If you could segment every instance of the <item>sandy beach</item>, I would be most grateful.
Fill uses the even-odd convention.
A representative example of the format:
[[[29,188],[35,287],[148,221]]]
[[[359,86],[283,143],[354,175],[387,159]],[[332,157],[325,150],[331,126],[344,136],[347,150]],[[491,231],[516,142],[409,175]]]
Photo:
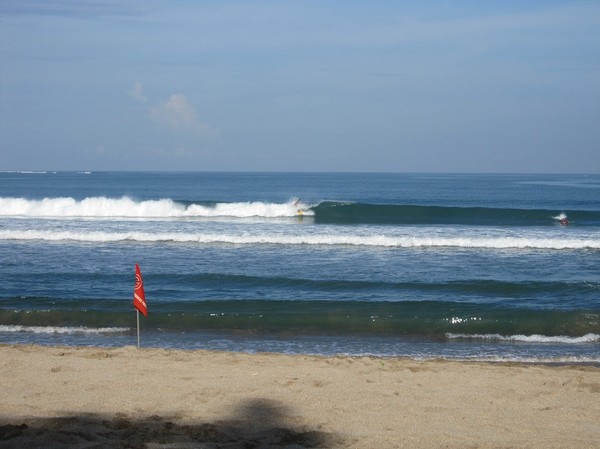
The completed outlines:
[[[115,349],[0,345],[0,448],[103,448],[264,448],[268,447],[385,448],[596,448],[600,439],[600,368],[585,366],[560,366],[424,361],[404,359],[297,356],[126,348]]]

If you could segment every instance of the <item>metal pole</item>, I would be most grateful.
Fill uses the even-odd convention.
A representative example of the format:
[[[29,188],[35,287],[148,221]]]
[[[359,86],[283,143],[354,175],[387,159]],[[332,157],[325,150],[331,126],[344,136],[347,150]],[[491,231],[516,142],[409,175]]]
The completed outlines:
[[[139,349],[140,345],[140,323],[139,314],[139,310],[136,309],[137,317],[137,346]]]

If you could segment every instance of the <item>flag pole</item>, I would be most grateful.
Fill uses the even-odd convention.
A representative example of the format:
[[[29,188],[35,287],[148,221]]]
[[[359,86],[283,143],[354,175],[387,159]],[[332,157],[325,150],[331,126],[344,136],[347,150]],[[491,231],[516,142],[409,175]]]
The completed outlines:
[[[140,313],[139,310],[136,309],[137,321],[137,347],[140,348],[140,321],[139,317]]]

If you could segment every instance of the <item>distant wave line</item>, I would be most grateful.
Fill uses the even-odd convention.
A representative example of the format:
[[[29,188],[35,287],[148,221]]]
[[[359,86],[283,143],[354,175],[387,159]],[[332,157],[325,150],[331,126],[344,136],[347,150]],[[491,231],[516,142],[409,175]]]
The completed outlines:
[[[71,241],[101,243],[130,242],[170,243],[219,244],[254,245],[260,244],[289,245],[357,246],[372,247],[414,248],[445,247],[503,249],[551,249],[555,250],[574,249],[600,249],[600,239],[586,238],[551,237],[516,237],[508,236],[486,237],[467,236],[462,237],[426,236],[402,236],[325,234],[284,235],[262,234],[194,233],[155,232],[110,232],[96,231],[88,232],[33,230],[0,230],[0,240],[30,241],[34,240],[49,241]]]

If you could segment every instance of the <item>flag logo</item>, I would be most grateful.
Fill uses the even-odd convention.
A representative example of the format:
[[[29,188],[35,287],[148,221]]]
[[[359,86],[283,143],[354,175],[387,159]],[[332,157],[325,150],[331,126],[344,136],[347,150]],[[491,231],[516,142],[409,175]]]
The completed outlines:
[[[144,289],[142,277],[140,269],[138,264],[136,262],[135,269],[135,279],[134,294],[133,303],[134,307],[146,317],[148,316],[147,306],[146,302]]]
[[[144,289],[143,288],[143,283],[142,278],[140,273],[136,272],[135,279],[135,285],[134,290]]]

